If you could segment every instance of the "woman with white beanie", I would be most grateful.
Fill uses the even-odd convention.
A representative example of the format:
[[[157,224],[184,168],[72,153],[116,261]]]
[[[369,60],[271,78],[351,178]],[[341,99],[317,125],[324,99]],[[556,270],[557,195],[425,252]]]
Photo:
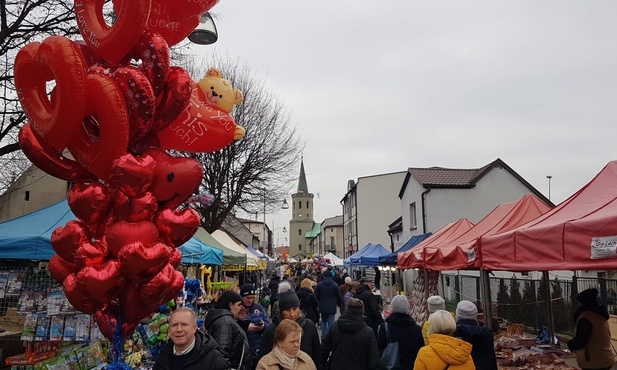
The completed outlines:
[[[458,303],[456,311],[457,329],[453,335],[473,345],[471,354],[476,370],[497,370],[497,364],[494,349],[494,344],[493,335],[488,328],[478,325],[477,318],[478,311],[476,305],[469,300],[463,300]]]
[[[433,295],[428,298],[426,302],[427,302],[427,308],[429,315],[430,320],[430,315],[438,310],[445,310],[445,300],[441,296],[437,295]],[[429,320],[426,320],[422,327],[422,333],[425,344],[429,345],[429,338],[428,334],[429,330]]]
[[[382,352],[389,342],[399,342],[399,347],[400,361],[401,369],[412,369],[419,349],[424,346],[424,342],[421,328],[410,315],[410,306],[407,297],[403,295],[397,295],[392,300],[390,304],[391,308],[391,313],[386,319],[384,323],[380,324],[377,341],[379,351]],[[388,342],[388,333],[390,339]]]

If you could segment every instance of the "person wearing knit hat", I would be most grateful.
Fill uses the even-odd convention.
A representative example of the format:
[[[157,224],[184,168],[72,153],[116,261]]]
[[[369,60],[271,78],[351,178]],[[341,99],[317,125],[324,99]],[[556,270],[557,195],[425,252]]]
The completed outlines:
[[[272,324],[267,327],[262,337],[259,352],[260,359],[272,351],[274,344],[274,335],[276,328],[283,319],[287,319],[295,321],[301,326],[303,331],[301,336],[300,349],[308,354],[317,364],[321,359],[321,346],[318,331],[313,321],[304,317],[300,309],[300,302],[298,297],[294,291],[292,289],[278,293],[278,314],[272,318]],[[284,284],[281,281],[281,286]]]
[[[253,361],[252,366],[253,370],[257,366],[259,349],[264,331],[270,323],[270,321],[264,307],[258,303],[255,302],[255,296],[256,294],[254,284],[248,283],[241,286],[240,293],[244,309],[238,318],[238,322],[246,334],[249,344]]]
[[[400,361],[401,369],[412,369],[418,352],[424,345],[421,328],[410,315],[410,306],[408,298],[403,295],[396,295],[390,303],[391,313],[386,319],[385,322],[380,325],[378,333],[377,342],[379,350],[383,351],[388,343],[388,333],[390,337],[390,342],[399,342],[399,347]]]
[[[605,306],[598,303],[597,299],[599,291],[595,288],[590,288],[579,293],[576,299],[581,305],[574,314],[574,319],[576,323],[575,336],[567,344],[569,349],[576,353],[578,366],[583,369],[611,369],[615,361],[611,348],[611,336],[608,322],[609,315]]]
[[[437,295],[433,295],[427,298],[427,302],[426,300],[429,319],[431,314],[438,310],[446,310],[445,305],[445,300],[441,296]],[[424,343],[427,345],[429,344],[429,337],[428,333],[429,329],[429,321],[428,319],[424,321],[422,328]]]
[[[437,295],[433,295],[428,298],[426,302],[427,302],[427,308],[429,313],[432,313],[438,310],[445,310],[445,301],[441,296]]]
[[[331,328],[322,339],[321,363],[317,364],[318,369],[325,368],[327,360],[330,359],[330,369],[356,369],[361,370],[376,369],[380,369],[380,357],[374,332],[372,328],[367,325],[363,316],[366,314],[366,308],[362,300],[357,298],[350,298],[347,303],[347,308],[333,324]]]
[[[270,317],[273,318],[277,316],[279,314],[280,310],[278,301],[278,297],[283,293],[290,291],[293,291],[293,288],[292,283],[286,280],[282,280],[278,286],[278,290],[275,303],[272,306],[271,313]]]
[[[494,345],[493,334],[488,328],[478,325],[477,318],[478,310],[476,304],[467,300],[462,300],[457,304],[456,313],[457,324],[455,333],[453,335],[472,345],[472,349],[471,354],[476,370],[497,370],[497,364],[494,349]]]

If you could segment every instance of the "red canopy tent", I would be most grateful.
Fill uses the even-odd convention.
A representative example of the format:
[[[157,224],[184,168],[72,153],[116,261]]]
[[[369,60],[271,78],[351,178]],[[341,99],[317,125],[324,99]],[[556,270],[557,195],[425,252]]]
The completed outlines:
[[[516,229],[496,235],[482,237],[481,242],[483,257],[483,267],[488,270],[529,271],[574,270],[604,270],[617,268],[617,193],[617,161],[611,161],[599,174],[580,190],[546,214]]]
[[[495,234],[510,230],[534,219],[549,211],[552,208],[534,195],[528,194],[517,201],[500,204],[472,228],[465,233],[455,238],[451,238],[424,250],[424,267],[433,270],[440,271],[478,268],[482,266],[482,257],[487,254],[479,245],[480,236]]]
[[[475,225],[468,220],[469,219],[463,218],[456,222],[447,224],[429,237],[411,249],[397,254],[397,267],[402,269],[417,268],[423,268],[423,250],[433,245],[437,245],[446,240],[462,235]]]

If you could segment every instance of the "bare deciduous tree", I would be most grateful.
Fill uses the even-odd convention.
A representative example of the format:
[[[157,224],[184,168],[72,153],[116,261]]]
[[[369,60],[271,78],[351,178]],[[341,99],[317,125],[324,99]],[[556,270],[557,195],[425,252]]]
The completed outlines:
[[[264,211],[269,212],[281,207],[282,201],[288,194],[297,179],[300,154],[303,146],[284,106],[266,86],[264,81],[255,76],[250,67],[237,61],[215,55],[209,58],[201,68],[187,67],[193,77],[197,80],[204,75],[207,67],[216,67],[222,71],[223,77],[231,82],[233,86],[244,94],[244,102],[235,107],[233,114],[236,123],[244,127],[246,131],[246,137],[217,152],[209,153],[189,154],[203,164],[205,174],[202,184],[202,190],[207,190],[216,197],[212,206],[197,208],[202,217],[202,225],[207,231],[212,232],[220,227],[227,215],[241,210],[249,214],[260,213]]]
[[[18,101],[13,80],[13,66],[15,57],[20,48],[33,41],[40,41],[49,36],[53,35],[72,36],[80,33],[74,19],[73,0],[0,0],[0,125],[0,193],[5,190],[5,185],[25,170],[29,163],[21,152],[17,139],[19,129],[27,120]]]

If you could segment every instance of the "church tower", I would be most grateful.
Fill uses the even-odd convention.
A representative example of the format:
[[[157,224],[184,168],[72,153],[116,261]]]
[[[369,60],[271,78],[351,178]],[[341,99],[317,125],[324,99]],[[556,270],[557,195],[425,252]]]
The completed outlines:
[[[290,245],[289,257],[302,258],[310,255],[310,248],[309,243],[311,241],[304,236],[314,228],[313,212],[313,202],[314,194],[309,193],[304,166],[302,157],[297,192],[292,195],[292,218],[289,225]]]

